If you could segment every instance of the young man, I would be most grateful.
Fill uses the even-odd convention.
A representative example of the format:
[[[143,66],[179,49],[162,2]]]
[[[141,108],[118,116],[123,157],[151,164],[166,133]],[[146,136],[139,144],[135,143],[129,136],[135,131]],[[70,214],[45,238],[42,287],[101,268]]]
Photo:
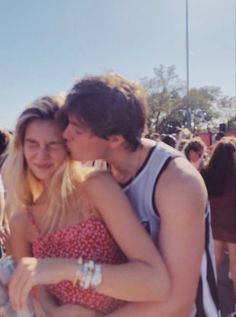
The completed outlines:
[[[212,254],[212,239],[206,189],[199,173],[175,150],[160,142],[156,144],[150,140],[140,139],[145,127],[147,113],[146,110],[147,100],[141,87],[134,83],[116,75],[110,75],[99,77],[89,77],[76,83],[68,95],[65,109],[68,115],[69,123],[64,133],[68,148],[73,159],[85,162],[91,160],[101,159],[107,162],[111,173],[127,194],[140,220],[148,231],[160,250],[170,273],[172,287],[167,301],[151,303],[134,303],[126,305],[108,316],[117,317],[129,316],[144,317],[215,317],[219,316],[215,275]]]

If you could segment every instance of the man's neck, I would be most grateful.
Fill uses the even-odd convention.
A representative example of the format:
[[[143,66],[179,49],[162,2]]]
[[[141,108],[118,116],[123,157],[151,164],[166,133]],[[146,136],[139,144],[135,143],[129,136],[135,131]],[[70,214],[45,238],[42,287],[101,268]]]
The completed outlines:
[[[112,156],[108,163],[110,166],[112,176],[121,184],[124,184],[133,179],[137,174],[140,169],[143,165],[147,157],[150,150],[155,144],[155,143],[143,140],[142,145],[132,152],[127,149],[121,149],[117,152]]]

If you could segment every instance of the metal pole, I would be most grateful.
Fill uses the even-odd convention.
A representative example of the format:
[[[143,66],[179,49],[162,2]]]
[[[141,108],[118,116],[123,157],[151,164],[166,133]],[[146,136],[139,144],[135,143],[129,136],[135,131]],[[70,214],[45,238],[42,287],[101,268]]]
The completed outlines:
[[[188,97],[189,91],[189,30],[188,13],[188,0],[186,0],[186,93]]]
[[[234,41],[235,39],[234,44],[234,69],[235,73],[234,76],[234,80],[235,88],[234,86],[235,92],[234,90],[235,106],[235,112],[236,110],[236,0],[235,0],[234,9],[234,19],[235,23],[234,36]]]
[[[187,110],[186,114],[187,118],[187,128],[190,129],[191,129],[192,117],[191,112],[189,108],[189,28],[188,5],[188,0],[186,0],[186,88],[187,106]]]

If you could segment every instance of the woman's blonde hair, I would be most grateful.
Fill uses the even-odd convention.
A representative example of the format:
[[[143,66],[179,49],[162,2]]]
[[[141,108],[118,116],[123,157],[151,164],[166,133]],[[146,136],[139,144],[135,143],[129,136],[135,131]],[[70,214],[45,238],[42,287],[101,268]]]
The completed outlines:
[[[6,198],[6,209],[10,217],[16,210],[27,210],[33,205],[43,192],[43,188],[42,184],[32,173],[28,168],[24,158],[23,147],[26,128],[29,123],[33,120],[56,120],[57,113],[64,103],[64,98],[60,96],[45,96],[36,100],[27,108],[22,113],[19,117],[14,134],[9,147],[9,153],[2,170],[4,181],[7,193]],[[48,196],[47,207],[43,221],[42,233],[47,233],[51,231],[62,224],[68,212],[71,208],[82,208],[77,197],[80,183],[85,179],[86,169],[81,167],[80,163],[71,161],[68,157],[58,169],[53,176],[50,182]]]

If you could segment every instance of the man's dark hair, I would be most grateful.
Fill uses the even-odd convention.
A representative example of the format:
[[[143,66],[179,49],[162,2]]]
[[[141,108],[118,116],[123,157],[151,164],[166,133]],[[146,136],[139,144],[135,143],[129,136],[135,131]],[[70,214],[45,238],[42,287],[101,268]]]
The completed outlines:
[[[165,143],[174,148],[176,147],[176,138],[172,135],[165,134],[161,136],[161,141]]]
[[[127,145],[130,150],[136,150],[141,143],[141,137],[145,128],[147,113],[147,98],[141,86],[134,82],[127,80],[116,74],[111,74],[104,76],[91,76],[78,81],[71,90],[66,99],[65,108],[66,114],[73,114],[80,121],[87,125],[96,136],[106,139],[112,135],[122,135]]]
[[[184,147],[184,151],[185,155],[189,161],[190,158],[189,155],[190,151],[199,152],[206,152],[206,146],[203,140],[199,137],[195,137],[187,141]]]
[[[216,134],[215,139],[217,141],[218,141],[222,139],[225,135],[226,134],[222,131],[220,131]]]

